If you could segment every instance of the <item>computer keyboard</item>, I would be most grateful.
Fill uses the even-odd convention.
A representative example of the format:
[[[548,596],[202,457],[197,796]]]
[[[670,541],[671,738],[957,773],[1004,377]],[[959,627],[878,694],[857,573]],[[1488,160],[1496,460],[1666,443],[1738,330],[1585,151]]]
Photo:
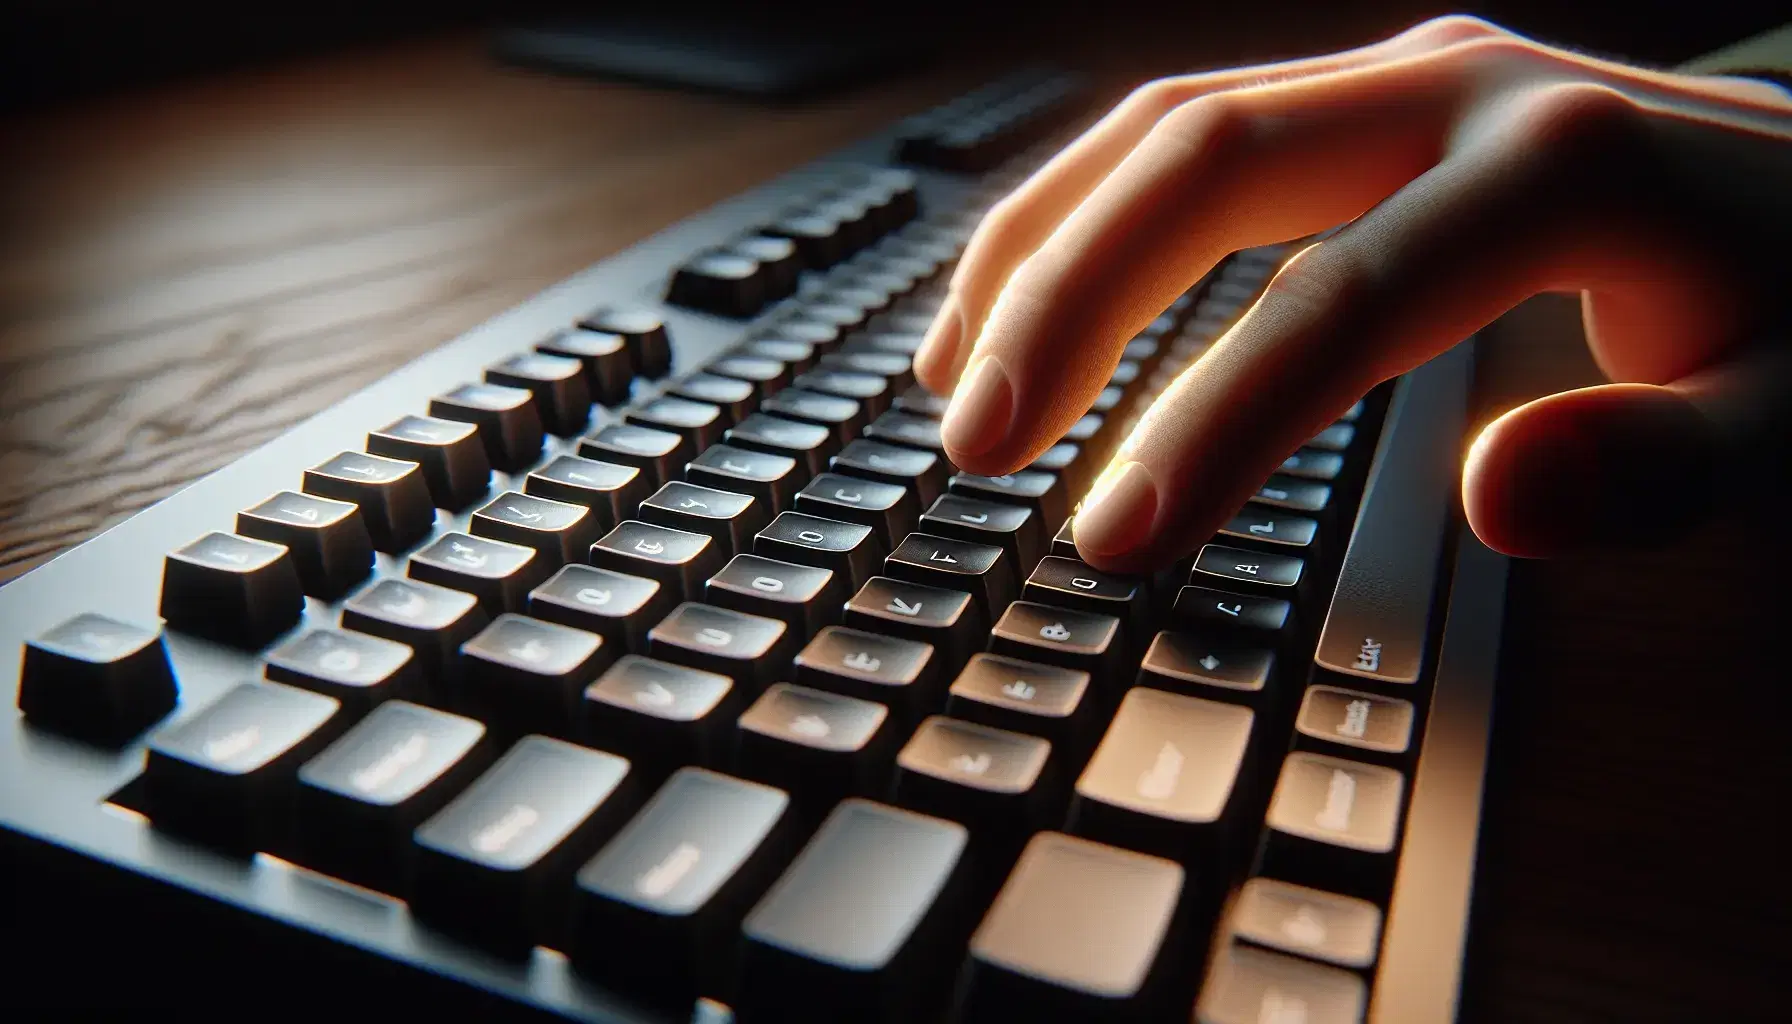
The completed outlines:
[[[1465,424],[1472,342],[1378,389],[1290,457],[1198,553],[1149,577],[1118,577],[1081,563],[1071,540],[1075,506],[1134,418],[1247,307],[1290,247],[1235,253],[1139,334],[1088,414],[1030,467],[995,478],[956,471],[939,442],[944,401],[915,385],[910,362],[976,218],[1092,116],[1099,101],[1077,77],[1039,70],[1004,79],[675,225],[444,346],[233,464],[0,590],[0,642],[22,654],[0,672],[0,831],[20,929],[63,915],[77,893],[33,893],[32,877],[89,878],[111,901],[89,925],[99,933],[150,905],[193,992],[228,993],[234,973],[178,956],[182,927],[221,932],[305,998],[373,1006],[426,982],[513,1009],[600,1022],[1195,1020],[1215,1024],[1418,1023],[1453,1019],[1467,922],[1505,568],[1462,527],[1453,491]],[[277,959],[297,937],[329,947],[329,973]]]

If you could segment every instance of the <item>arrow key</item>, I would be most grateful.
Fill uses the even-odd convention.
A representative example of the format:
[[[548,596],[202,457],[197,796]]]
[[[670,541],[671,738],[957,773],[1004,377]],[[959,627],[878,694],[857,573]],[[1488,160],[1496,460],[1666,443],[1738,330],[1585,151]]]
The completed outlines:
[[[755,691],[785,673],[798,640],[785,621],[692,602],[685,602],[649,631],[648,653],[654,657],[727,676]]]
[[[889,723],[889,709],[883,704],[787,683],[774,683],[740,716],[736,768],[743,775],[785,789],[811,808],[828,807],[840,799],[855,794],[881,793],[887,784],[896,730]]]
[[[1144,656],[1137,685],[1219,700],[1253,702],[1265,691],[1275,664],[1274,650],[1216,639],[1205,633],[1164,631],[1157,634]]]
[[[450,690],[457,711],[483,720],[511,724],[519,730],[571,736],[576,726],[583,690],[616,657],[600,635],[507,612],[461,646],[463,676]]]
[[[657,580],[578,564],[562,567],[556,574],[528,594],[527,609],[529,616],[602,635],[614,649],[645,652],[647,631],[671,609],[674,600],[667,588]]]
[[[736,717],[744,701],[743,692],[729,677],[630,653],[620,658],[583,692],[583,733],[593,745],[622,754],[648,774],[658,774],[686,764],[721,765],[731,748]]]

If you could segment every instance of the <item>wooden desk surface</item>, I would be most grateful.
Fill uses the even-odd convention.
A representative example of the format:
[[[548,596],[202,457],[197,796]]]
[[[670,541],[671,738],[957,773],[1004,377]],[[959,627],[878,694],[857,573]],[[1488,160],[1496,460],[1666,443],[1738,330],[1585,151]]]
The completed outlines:
[[[470,41],[450,39],[130,96],[9,127],[0,165],[0,581],[23,571],[257,445],[445,340],[652,231],[979,79],[971,70],[944,70],[792,109],[507,73],[488,65]],[[1656,554],[1515,565],[1467,997],[1470,1020],[1769,1020],[1792,963],[1792,901],[1782,887],[1779,822],[1792,772],[1785,730],[1789,672],[1771,657],[1781,622],[1772,573],[1789,565],[1787,532],[1757,506],[1739,501],[1737,510],[1689,542]],[[1590,365],[1545,301],[1500,325],[1487,375],[1489,409],[1592,378]]]

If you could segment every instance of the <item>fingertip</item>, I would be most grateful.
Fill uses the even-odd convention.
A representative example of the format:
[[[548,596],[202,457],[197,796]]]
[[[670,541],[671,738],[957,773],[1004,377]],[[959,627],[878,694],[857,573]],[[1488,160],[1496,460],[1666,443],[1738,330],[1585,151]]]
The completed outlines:
[[[1073,539],[1083,560],[1100,568],[1125,571],[1134,568],[1142,552],[1148,550],[1156,539],[1156,526],[1162,500],[1155,478],[1149,468],[1139,461],[1127,461],[1109,466],[1092,488],[1072,524]]]

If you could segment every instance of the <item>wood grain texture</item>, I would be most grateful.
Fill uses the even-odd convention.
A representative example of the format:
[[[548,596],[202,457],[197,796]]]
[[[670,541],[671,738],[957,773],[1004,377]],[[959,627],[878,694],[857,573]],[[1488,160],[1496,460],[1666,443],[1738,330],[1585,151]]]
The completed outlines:
[[[650,232],[982,77],[973,68],[896,82],[807,107],[771,110],[732,102],[501,72],[464,38],[331,59],[98,104],[45,121],[8,125],[0,166],[0,574],[20,571],[231,459],[432,347]],[[1792,902],[1782,884],[1778,813],[1792,778],[1785,667],[1776,659],[1789,535],[1747,507],[1666,552],[1514,566],[1464,1011],[1470,1021],[1745,1021],[1773,1019],[1792,972]],[[1545,300],[1499,326],[1482,369],[1489,414],[1536,394],[1597,378],[1572,332],[1573,308]]]

